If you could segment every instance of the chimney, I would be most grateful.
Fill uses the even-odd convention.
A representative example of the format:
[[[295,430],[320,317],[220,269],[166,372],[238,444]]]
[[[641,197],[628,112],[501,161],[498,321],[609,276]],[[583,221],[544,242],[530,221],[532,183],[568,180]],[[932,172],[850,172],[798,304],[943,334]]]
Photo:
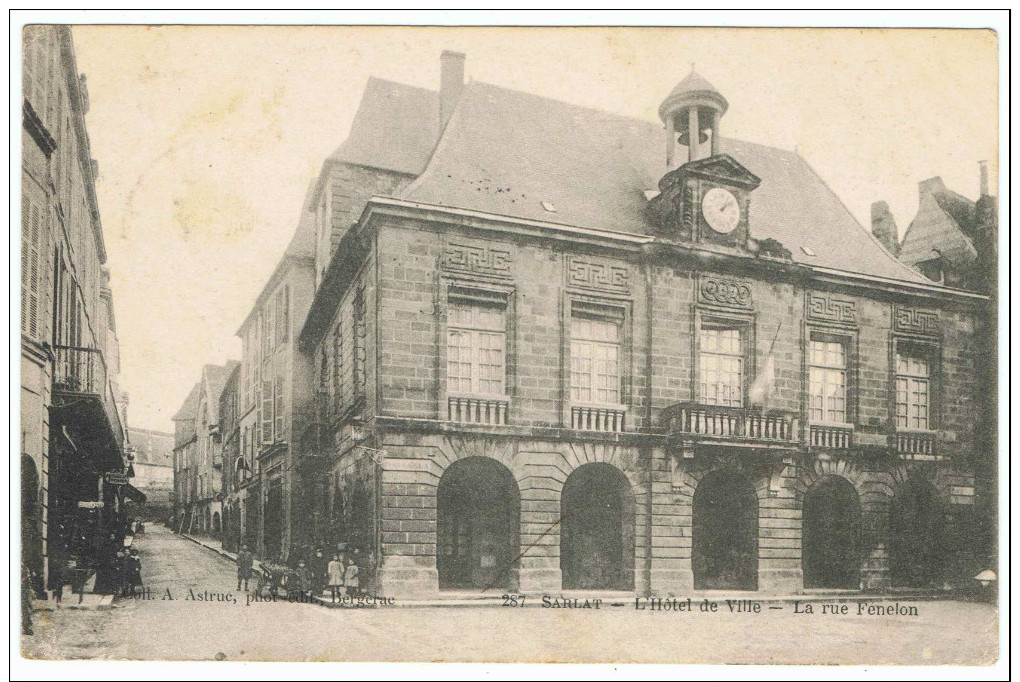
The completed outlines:
[[[886,201],[877,201],[872,204],[871,215],[872,233],[882,244],[887,250],[895,256],[899,255],[899,242],[897,226]]]
[[[464,70],[466,56],[462,53],[444,50],[441,55],[441,77],[439,97],[440,101],[440,129],[444,129],[458,102],[464,87]]]
[[[940,176],[935,176],[919,183],[919,197],[922,197],[928,194],[945,191],[945,184]]]
[[[989,196],[989,183],[987,161],[979,161],[980,177],[980,196]]]

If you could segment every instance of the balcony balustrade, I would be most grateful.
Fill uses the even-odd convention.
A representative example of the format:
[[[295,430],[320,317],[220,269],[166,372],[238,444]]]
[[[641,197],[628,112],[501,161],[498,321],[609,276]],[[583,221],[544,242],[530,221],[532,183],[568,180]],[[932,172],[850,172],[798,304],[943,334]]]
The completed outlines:
[[[571,429],[604,432],[623,432],[625,428],[626,407],[622,405],[576,405],[571,406]]]
[[[809,429],[809,446],[814,449],[837,450],[846,450],[850,448],[853,440],[853,425],[847,424],[811,423]]]
[[[501,397],[462,396],[448,396],[448,412],[447,419],[452,422],[491,425],[507,425],[509,421],[509,415],[510,399]]]
[[[766,412],[748,408],[710,406],[691,403],[679,403],[666,409],[664,417],[670,435],[692,436],[698,438],[739,441],[789,444],[798,442],[798,419],[793,412],[770,411]]]
[[[911,430],[899,429],[895,435],[896,452],[901,456],[908,459],[917,458],[934,458],[937,454],[936,432],[927,430]]]

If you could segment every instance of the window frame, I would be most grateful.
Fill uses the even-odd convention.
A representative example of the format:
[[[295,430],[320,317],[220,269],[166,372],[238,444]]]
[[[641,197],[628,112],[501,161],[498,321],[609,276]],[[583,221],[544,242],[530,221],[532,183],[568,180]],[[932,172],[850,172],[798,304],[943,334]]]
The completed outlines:
[[[757,362],[756,325],[756,314],[752,312],[742,313],[697,307],[692,324],[692,379],[690,391],[692,404],[709,407],[736,410],[747,410],[751,408],[749,397],[750,388],[756,373]],[[702,347],[701,331],[705,328],[728,329],[737,329],[740,334],[742,365],[740,394],[741,399],[740,406],[714,405],[704,402],[701,395],[701,387],[702,371],[701,367]]]
[[[941,410],[942,403],[941,366],[941,344],[938,340],[899,336],[894,338],[890,351],[890,386],[889,390],[890,422],[893,432],[913,432],[932,433],[941,428],[942,419]],[[897,390],[900,377],[913,375],[900,375],[898,365],[898,361],[901,356],[913,357],[925,360],[928,366],[927,428],[900,426],[898,422],[898,411]],[[910,403],[908,401],[908,425]]]
[[[510,283],[497,283],[442,274],[439,279],[436,302],[437,313],[435,367],[438,400],[436,407],[437,418],[445,421],[450,397],[473,397],[503,400],[510,404],[515,393],[516,382],[516,287]],[[449,338],[451,302],[458,300],[478,302],[485,305],[502,306],[504,315],[503,348],[503,394],[467,394],[450,390],[448,370],[449,362]]]
[[[607,293],[594,294],[565,290],[562,297],[561,344],[560,371],[561,375],[561,399],[560,420],[563,428],[571,428],[573,407],[585,407],[615,410],[629,416],[633,397],[633,359],[634,355],[633,298],[629,295],[615,295]],[[618,346],[619,350],[618,364],[620,388],[620,402],[616,404],[591,402],[574,402],[572,398],[572,347],[574,339],[574,317],[591,317],[617,321],[619,330]],[[632,430],[638,426],[631,417],[626,416],[626,430]]]
[[[508,330],[510,323],[510,311],[507,297],[501,292],[494,292],[484,289],[454,285],[448,286],[443,319],[443,348],[445,357],[443,377],[448,396],[457,396],[508,399]],[[502,377],[500,378],[501,390],[497,392],[484,392],[477,389],[477,383],[483,381],[479,371],[482,365],[479,354],[482,349],[480,341],[485,334],[501,334]],[[468,362],[472,370],[469,380],[472,386],[469,391],[454,390],[450,389],[450,336],[453,329],[469,334],[471,341],[468,346],[471,350],[471,357]],[[503,324],[501,330],[494,327],[487,327],[473,320],[467,324],[451,324],[451,313],[456,305],[466,305],[475,308],[492,308],[501,310]]]
[[[806,332],[804,342],[804,416],[809,424],[850,427],[855,423],[859,412],[858,401],[858,344],[856,331],[847,330],[837,330],[826,328],[809,327]],[[844,359],[844,422],[834,422],[827,419],[817,420],[812,418],[811,368],[817,366],[812,364],[811,355],[811,345],[813,341],[842,344]],[[827,411],[823,403],[823,418]]]

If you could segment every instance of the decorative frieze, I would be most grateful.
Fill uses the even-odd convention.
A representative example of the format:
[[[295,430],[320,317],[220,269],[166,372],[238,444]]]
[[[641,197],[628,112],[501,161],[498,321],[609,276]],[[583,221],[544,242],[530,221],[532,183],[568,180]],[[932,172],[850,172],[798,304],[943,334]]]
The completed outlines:
[[[448,242],[445,247],[442,262],[443,269],[458,272],[507,279],[512,278],[513,255],[509,249],[490,245],[472,245],[461,243]]]
[[[849,326],[857,326],[857,307],[855,301],[825,293],[807,292],[807,318],[812,321]]]
[[[571,287],[613,293],[630,293],[630,274],[627,267],[575,256],[568,256],[566,264],[566,285]]]
[[[897,305],[894,311],[894,327],[896,331],[924,335],[937,335],[940,331],[940,323],[938,311],[933,310]]]
[[[740,282],[712,276],[702,276],[699,280],[699,301],[707,304],[732,308],[753,309],[753,304],[751,290],[747,284]]]

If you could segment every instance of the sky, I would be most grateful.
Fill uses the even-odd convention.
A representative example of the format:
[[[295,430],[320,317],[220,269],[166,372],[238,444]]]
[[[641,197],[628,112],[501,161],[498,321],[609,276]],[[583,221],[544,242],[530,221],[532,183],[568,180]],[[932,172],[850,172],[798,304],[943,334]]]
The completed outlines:
[[[973,199],[978,195],[978,161],[988,159],[995,187],[998,103],[996,35],[987,30],[836,29],[503,28],[76,26],[72,30],[79,70],[86,75],[90,101],[86,122],[98,170],[97,191],[107,250],[121,353],[120,386],[130,395],[129,424],[172,431],[172,417],[199,376],[202,365],[240,358],[240,343],[235,334],[294,232],[305,190],[326,157],[345,139],[369,75],[438,90],[440,53],[446,48],[466,53],[468,78],[655,122],[659,104],[693,66],[729,100],[722,135],[799,152],[865,226],[869,226],[872,201],[887,200],[903,234],[918,207],[917,182],[939,174],[949,187]]]

